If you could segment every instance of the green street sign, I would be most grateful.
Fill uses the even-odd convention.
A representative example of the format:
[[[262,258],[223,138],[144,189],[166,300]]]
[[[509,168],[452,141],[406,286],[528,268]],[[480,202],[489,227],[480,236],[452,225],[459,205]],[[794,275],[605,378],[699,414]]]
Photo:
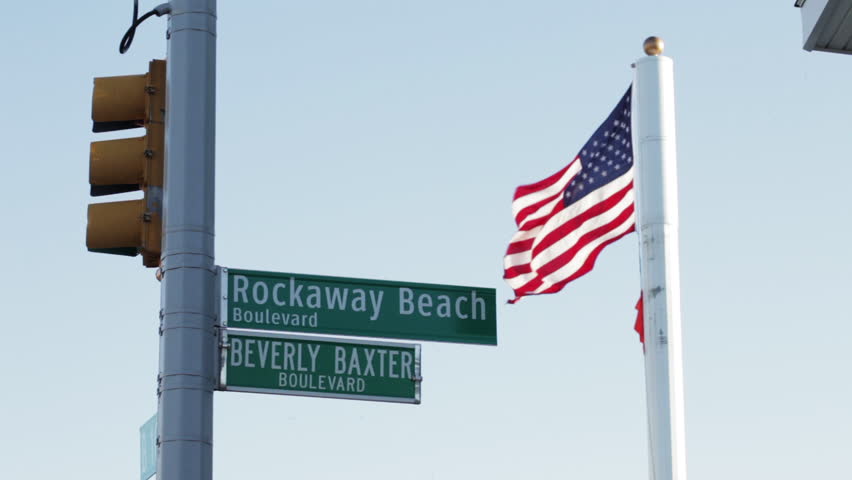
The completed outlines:
[[[227,327],[292,332],[451,342],[496,345],[496,289],[419,283],[409,283],[312,275],[266,272],[220,268],[222,298],[220,313],[222,325]]]
[[[252,333],[227,330],[222,333],[220,390],[246,392],[365,400],[420,404],[421,375],[420,345],[371,341],[336,339],[327,340],[314,337],[277,333]]]

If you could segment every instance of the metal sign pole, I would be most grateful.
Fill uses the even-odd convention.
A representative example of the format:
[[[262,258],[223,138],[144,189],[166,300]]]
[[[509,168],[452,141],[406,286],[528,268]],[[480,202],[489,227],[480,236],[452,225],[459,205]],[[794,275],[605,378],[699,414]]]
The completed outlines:
[[[166,152],[161,300],[160,371],[158,382],[158,478],[162,480],[212,480],[212,446],[213,394],[217,379],[216,366],[218,352],[215,322],[214,207],[215,126],[216,0],[172,0],[168,26],[168,53],[165,148]]]

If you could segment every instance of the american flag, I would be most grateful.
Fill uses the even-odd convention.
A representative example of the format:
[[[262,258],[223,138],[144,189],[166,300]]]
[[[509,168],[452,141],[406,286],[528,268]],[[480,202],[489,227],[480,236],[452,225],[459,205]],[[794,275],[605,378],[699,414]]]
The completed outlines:
[[[504,259],[504,277],[516,294],[512,304],[523,296],[558,292],[569,282],[590,271],[600,251],[607,245],[635,230],[634,216],[633,161],[630,121],[631,109],[630,104],[630,87],[606,120],[595,132],[572,162],[555,174],[536,183],[517,187],[512,206],[518,232],[513,236]]]

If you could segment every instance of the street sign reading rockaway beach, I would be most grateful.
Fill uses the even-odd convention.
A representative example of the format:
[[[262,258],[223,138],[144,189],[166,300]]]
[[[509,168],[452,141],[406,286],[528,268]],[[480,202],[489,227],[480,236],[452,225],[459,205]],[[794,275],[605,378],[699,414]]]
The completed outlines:
[[[222,301],[220,313],[224,327],[308,333],[406,339],[496,345],[496,289],[417,283],[409,283],[300,274],[264,272],[221,268]]]
[[[222,364],[220,390],[395,402],[420,404],[420,345],[341,339],[326,340],[321,338],[277,333],[253,333],[229,331],[223,333]]]

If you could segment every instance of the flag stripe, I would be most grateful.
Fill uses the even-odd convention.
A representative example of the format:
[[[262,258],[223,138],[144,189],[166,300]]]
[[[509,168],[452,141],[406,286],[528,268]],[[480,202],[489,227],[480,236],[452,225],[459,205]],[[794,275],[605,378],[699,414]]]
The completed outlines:
[[[515,199],[512,206],[516,224],[520,226],[527,221],[547,215],[550,207],[561,200],[564,188],[581,169],[581,163],[576,159],[556,174],[542,182],[516,188]],[[543,189],[541,184],[544,183]]]
[[[509,244],[504,260],[504,278],[514,291],[517,299],[525,296],[559,291],[569,282],[592,270],[598,255],[604,247],[635,230],[632,146],[630,140],[630,88],[617,106],[570,163],[559,171],[541,181],[516,188],[512,205],[513,215],[518,228]]]
[[[621,214],[610,223],[588,233],[579,239],[577,243],[567,250],[554,257],[540,267],[533,266],[531,270],[536,274],[518,289],[538,294],[556,284],[564,284],[567,280],[578,278],[577,272],[587,273],[593,265],[596,256],[599,251],[598,246],[609,244],[608,240],[620,238],[624,234],[632,231],[634,219],[632,208]],[[588,264],[589,268],[584,268]]]
[[[632,224],[629,230],[621,234],[602,243],[590,254],[587,262],[571,276],[543,290],[535,293],[538,294],[542,294],[555,293],[561,290],[566,284],[587,273],[593,268],[598,255],[603,249],[605,247],[626,235],[634,231]]]
[[[554,205],[550,208],[548,215],[536,218],[525,220],[519,229],[519,232],[531,232],[519,238],[533,238],[539,234],[537,233],[533,234],[532,231],[545,225],[550,219],[554,215],[558,214],[565,209],[564,203],[562,198],[557,198]]]
[[[584,211],[575,209],[565,210],[554,216],[544,228],[533,231],[535,238],[527,238],[526,232],[519,232],[510,244],[503,262],[508,274],[513,267],[524,266],[534,261],[534,266],[538,268],[567,248],[583,234],[609,221],[617,214],[633,206],[632,184],[628,183],[626,187],[617,192],[609,198]],[[587,197],[582,201],[589,205],[595,200]],[[565,246],[559,251],[559,245]]]
[[[623,211],[633,207],[633,198],[632,183],[602,201],[591,206],[572,218],[567,215],[555,215],[542,229],[532,247],[532,253],[534,261],[538,257],[546,258],[553,255],[546,254],[551,249],[559,249],[559,245],[569,245],[575,243],[579,237],[588,231],[608,222]]]
[[[545,272],[552,270],[552,273],[547,273],[543,278],[543,285],[553,285],[571,279],[578,278],[574,275],[578,272],[586,273],[593,266],[597,256],[602,247],[634,230],[634,213],[632,208],[620,215],[611,224],[606,225],[584,237],[583,241],[594,238],[584,244],[574,252],[566,251],[566,254],[571,255],[571,260],[566,263],[549,262],[541,269]],[[540,292],[542,287],[535,289]],[[584,269],[588,264],[588,268]]]

